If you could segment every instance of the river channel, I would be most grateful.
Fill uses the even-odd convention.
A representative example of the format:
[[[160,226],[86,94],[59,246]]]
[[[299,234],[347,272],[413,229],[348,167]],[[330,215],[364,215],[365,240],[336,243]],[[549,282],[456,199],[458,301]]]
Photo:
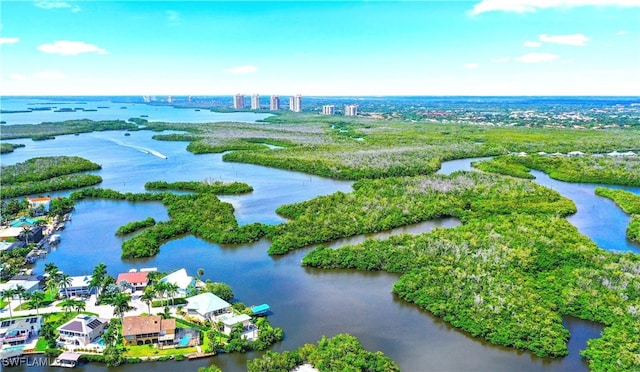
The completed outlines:
[[[380,350],[397,362],[403,371],[579,371],[588,369],[579,354],[589,338],[598,337],[602,329],[599,325],[570,318],[564,320],[572,335],[569,346],[570,356],[555,360],[539,358],[529,353],[495,346],[473,338],[412,305],[396,298],[390,291],[397,275],[346,270],[323,270],[300,267],[300,261],[310,248],[298,250],[281,257],[267,256],[269,241],[264,239],[250,245],[232,246],[215,244],[190,236],[167,242],[156,257],[136,260],[121,260],[120,253],[122,240],[113,233],[122,224],[150,216],[160,221],[168,218],[165,208],[156,202],[135,203],[101,200],[78,201],[71,221],[63,232],[61,245],[35,266],[36,272],[42,272],[45,262],[54,262],[66,273],[73,275],[89,274],[97,263],[105,262],[111,275],[134,268],[155,267],[164,272],[184,267],[193,276],[199,267],[205,270],[204,278],[229,283],[238,299],[247,304],[268,303],[272,308],[271,323],[285,330],[285,340],[272,348],[277,351],[294,349],[305,343],[314,343],[324,335],[330,337],[342,332],[356,335],[368,350]],[[184,142],[153,141],[149,132],[140,131],[125,137],[122,132],[106,132],[57,137],[51,141],[19,140],[27,145],[1,157],[3,165],[13,164],[37,156],[71,155],[80,156],[101,164],[103,168],[95,173],[104,177],[100,187],[142,193],[146,181],[163,180],[167,181],[208,179],[246,182],[255,188],[252,194],[225,198],[234,205],[239,223],[260,222],[274,224],[284,222],[274,211],[278,206],[340,191],[350,192],[352,183],[253,165],[222,162],[220,154],[194,155],[186,151]],[[626,241],[624,233],[629,219],[612,203],[593,194],[594,185],[572,184],[556,181],[536,172],[537,182],[553,188],[576,201],[579,212],[568,219],[605,249],[640,251],[639,247]],[[108,369],[101,364],[84,364],[81,369],[88,371],[194,370],[201,366],[216,364],[226,371],[246,371],[246,360],[259,355],[252,353],[223,355],[196,361],[143,363]],[[390,233],[430,231],[434,227],[452,227],[460,223],[454,219],[442,219],[394,230]],[[445,163],[446,172],[469,169],[470,159]],[[48,371],[54,368],[21,366],[11,370]],[[166,160],[141,150],[151,150],[166,155]],[[353,237],[339,243],[355,243],[364,237]],[[640,194],[638,188],[625,188]]]

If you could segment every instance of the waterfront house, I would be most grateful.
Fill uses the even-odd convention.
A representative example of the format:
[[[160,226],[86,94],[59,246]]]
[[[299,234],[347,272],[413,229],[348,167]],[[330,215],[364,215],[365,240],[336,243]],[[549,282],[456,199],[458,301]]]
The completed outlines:
[[[7,319],[0,321],[0,346],[5,345],[20,345],[25,344],[33,337],[37,337],[43,323],[43,316],[30,316],[28,317]]]
[[[257,328],[251,321],[251,316],[244,314],[234,316],[226,317],[222,318],[223,327],[223,333],[230,335],[234,327],[238,324],[242,324],[243,330],[242,337],[247,339],[252,340],[257,338]]]
[[[187,298],[188,304],[186,305],[187,313],[191,316],[193,316],[201,320],[213,320],[218,316],[231,313],[231,304],[230,304],[212,293],[208,292]]]
[[[100,318],[84,314],[80,314],[75,318],[57,328],[59,335],[57,341],[61,346],[76,347],[84,347],[95,341],[102,336],[105,329],[108,325],[109,321],[108,319]]]
[[[178,288],[178,293],[180,297],[186,297],[192,290],[196,288],[198,282],[193,277],[188,275],[184,268],[175,271],[164,277],[160,279],[160,282],[170,283],[175,284]]]
[[[145,287],[149,284],[148,272],[144,272],[140,271],[141,272],[132,272],[122,273],[118,274],[117,281],[116,279],[116,284],[120,284],[125,281],[129,283],[133,287],[133,291],[143,291]]]
[[[158,344],[165,345],[174,343],[176,330],[176,323],[175,319],[162,319],[162,317],[157,315],[151,315],[147,316],[128,316],[123,318],[122,325],[122,333],[125,346],[151,344]]]
[[[4,283],[0,284],[0,292],[7,290],[17,290],[18,286],[22,286],[25,290],[25,294],[30,294],[35,291],[40,289],[40,281],[37,279],[31,279],[27,280],[21,279],[12,279]],[[14,294],[13,299],[18,299],[21,297],[17,294]]]
[[[76,296],[88,296],[95,293],[95,289],[90,286],[91,279],[91,275],[84,275],[82,276],[75,276],[71,277],[71,283],[65,287],[62,285],[59,286],[59,293],[64,296],[69,298]]]
[[[14,243],[18,240],[21,235],[23,231],[22,228],[18,227],[7,227],[5,228],[0,230],[0,241],[9,241]],[[24,246],[24,242],[20,242],[20,246]],[[10,248],[6,248],[8,249],[12,249],[17,247],[13,246]]]
[[[35,211],[40,215],[43,214],[48,213],[49,209],[50,209],[51,199],[50,197],[38,197],[36,198],[28,198],[29,207]]]

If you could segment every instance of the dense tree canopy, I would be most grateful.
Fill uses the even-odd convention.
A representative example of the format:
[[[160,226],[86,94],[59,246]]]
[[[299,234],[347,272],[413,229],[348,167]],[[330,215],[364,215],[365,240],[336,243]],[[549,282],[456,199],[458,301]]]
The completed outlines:
[[[598,156],[577,156],[573,157],[563,156],[541,156],[537,155],[527,156],[515,156],[511,155],[498,157],[490,160],[474,163],[474,167],[485,171],[499,173],[524,178],[534,178],[528,171],[534,169],[545,172],[552,178],[569,182],[579,182],[612,184],[640,186],[640,158],[633,156],[626,157]]]
[[[303,364],[309,364],[322,372],[345,371],[353,372],[358,371],[368,371],[391,372],[400,370],[393,361],[380,352],[370,352],[364,349],[356,337],[346,334],[339,334],[332,338],[323,337],[316,345],[307,344],[293,351],[286,351],[282,353],[268,352],[260,358],[254,359],[248,362],[248,372],[288,372]]]
[[[0,182],[0,198],[5,198],[61,190],[77,188],[94,185],[102,181],[100,176],[89,174],[81,174],[81,172],[101,169],[100,165],[79,157],[58,156],[54,157],[39,157],[30,159],[24,162],[6,166],[2,166]]]

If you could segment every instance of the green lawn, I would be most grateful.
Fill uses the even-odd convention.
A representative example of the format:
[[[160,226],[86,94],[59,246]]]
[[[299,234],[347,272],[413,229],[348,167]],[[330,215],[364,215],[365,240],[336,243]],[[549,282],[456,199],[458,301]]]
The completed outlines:
[[[54,291],[52,295],[48,290],[46,293],[45,291],[45,296],[40,308],[45,307],[56,301],[58,295],[58,291]],[[22,304],[13,309],[15,310],[13,311],[27,310],[31,310],[29,302],[25,300],[23,300]]]
[[[140,346],[127,346],[127,351],[125,354],[126,357],[150,357],[159,356],[180,355],[184,355],[198,352],[195,347],[181,348],[177,349],[173,348],[165,349],[158,349],[155,347],[147,345],[142,345]]]
[[[46,340],[44,338],[40,337],[37,342],[35,349],[35,351],[44,351],[48,348],[48,344]]]

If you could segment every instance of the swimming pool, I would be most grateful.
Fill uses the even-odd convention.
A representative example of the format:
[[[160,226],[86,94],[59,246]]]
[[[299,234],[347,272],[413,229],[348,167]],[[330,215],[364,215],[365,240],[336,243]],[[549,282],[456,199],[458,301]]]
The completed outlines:
[[[191,334],[187,334],[179,341],[179,345],[182,346],[187,346],[189,343],[192,337],[192,335]]]
[[[13,345],[15,346],[11,346],[3,348],[2,351],[9,351],[20,350],[24,349],[25,346],[23,345]]]

